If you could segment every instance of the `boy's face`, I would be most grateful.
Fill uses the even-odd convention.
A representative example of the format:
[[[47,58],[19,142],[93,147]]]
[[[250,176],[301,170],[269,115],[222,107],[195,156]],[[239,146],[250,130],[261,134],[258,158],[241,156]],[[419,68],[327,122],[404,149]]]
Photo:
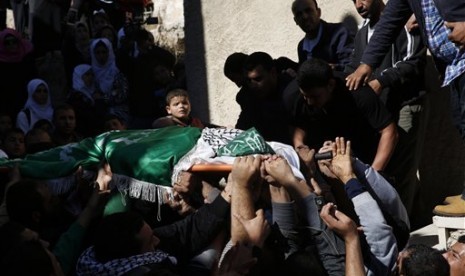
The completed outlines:
[[[183,120],[189,119],[188,118],[191,110],[190,103],[188,98],[183,96],[175,96],[177,97],[173,97],[170,101],[170,104],[166,107],[167,113],[178,119]]]
[[[117,119],[113,119],[106,121],[104,124],[104,129],[105,131],[118,130],[125,130],[126,128],[124,124],[122,123]]]
[[[24,140],[24,135],[20,133],[12,133],[6,137],[4,141],[3,148],[10,158],[15,158],[20,157],[24,155],[26,151]]]

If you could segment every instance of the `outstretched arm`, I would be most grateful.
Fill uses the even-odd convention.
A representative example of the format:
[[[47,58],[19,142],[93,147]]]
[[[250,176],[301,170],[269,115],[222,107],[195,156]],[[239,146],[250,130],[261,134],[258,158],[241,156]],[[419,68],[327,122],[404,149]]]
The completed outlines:
[[[356,276],[365,275],[361,246],[356,225],[352,220],[343,213],[337,210],[335,205],[332,203],[327,203],[322,209],[320,215],[321,218],[329,228],[343,237],[346,249],[345,270],[345,276]]]
[[[380,131],[381,136],[379,140],[377,150],[372,166],[375,170],[380,171],[384,170],[388,163],[393,153],[397,143],[398,138],[398,134],[396,126],[393,122],[387,126]]]

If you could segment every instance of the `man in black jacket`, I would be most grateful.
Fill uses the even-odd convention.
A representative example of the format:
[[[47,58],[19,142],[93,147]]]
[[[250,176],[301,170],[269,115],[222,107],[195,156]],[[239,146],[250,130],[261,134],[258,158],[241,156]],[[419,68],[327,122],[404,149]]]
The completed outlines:
[[[298,50],[299,64],[310,58],[319,58],[329,63],[335,70],[343,71],[344,67],[350,60],[350,55],[353,49],[353,38],[346,27],[340,23],[329,23],[321,19],[321,11],[317,4],[316,0],[295,0],[292,5],[292,10],[296,24],[305,32],[305,37],[298,43]]]
[[[409,18],[412,12],[415,14],[423,40],[434,57],[436,66],[444,79],[443,86],[449,85],[451,90],[451,105],[453,119],[464,141],[465,139],[465,54],[463,50],[460,37],[465,37],[465,0],[454,1],[438,0],[390,0],[387,4],[373,37],[362,57],[360,65],[355,72],[346,78],[346,84],[351,90],[356,89],[363,83],[367,83],[373,71],[381,62],[389,48],[396,38]],[[436,206],[434,212],[440,215],[455,216],[465,216],[465,187],[461,195],[447,200],[450,204]]]
[[[423,105],[422,97],[424,93],[424,68],[426,61],[426,49],[422,41],[418,29],[410,30],[406,26],[391,46],[379,66],[375,67],[372,77],[367,83],[380,98],[392,115],[394,120],[399,125],[399,141],[392,159],[386,171],[389,175],[395,177],[395,185],[409,214],[412,214],[419,190],[419,181],[416,174],[419,166],[423,138],[425,127],[420,121]],[[351,62],[345,68],[345,72],[349,74],[354,72],[360,63],[363,54],[377,26],[386,4],[381,0],[352,0],[359,14],[364,18],[363,25],[357,33],[355,39],[355,48],[351,58]]]

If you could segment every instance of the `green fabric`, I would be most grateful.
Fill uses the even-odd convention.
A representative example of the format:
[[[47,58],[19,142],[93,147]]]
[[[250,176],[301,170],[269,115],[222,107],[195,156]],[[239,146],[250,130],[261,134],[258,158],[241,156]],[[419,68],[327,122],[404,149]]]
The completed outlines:
[[[264,139],[258,132],[255,128],[251,128],[240,134],[234,139],[224,146],[219,148],[217,152],[218,156],[243,156],[253,154],[275,154],[274,150],[268,145]]]
[[[69,275],[73,270],[81,253],[82,249],[82,243],[86,232],[86,228],[85,228],[75,221],[66,232],[62,234],[53,249],[53,253],[56,257],[63,271],[64,275]]]
[[[112,214],[117,213],[128,211],[130,210],[129,202],[130,204],[129,198],[127,194],[123,194],[118,191],[113,191],[108,201],[105,206],[103,213],[103,216],[107,216]]]
[[[10,160],[0,159],[0,167],[13,167],[16,163],[20,164],[20,171],[22,176],[38,179],[54,179],[69,176],[80,166],[86,169],[95,169],[104,159],[109,163],[114,174],[128,177],[145,182],[166,186],[171,186],[170,178],[172,169],[179,159],[195,145],[201,134],[201,129],[193,127],[182,127],[175,126],[152,130],[133,130],[108,132],[93,138],[88,138],[80,142],[55,148],[28,156],[23,160]]]

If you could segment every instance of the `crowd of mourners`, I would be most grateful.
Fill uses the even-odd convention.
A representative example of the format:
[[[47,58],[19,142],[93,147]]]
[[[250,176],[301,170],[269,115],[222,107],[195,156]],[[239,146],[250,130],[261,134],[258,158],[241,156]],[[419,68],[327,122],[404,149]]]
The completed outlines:
[[[430,49],[444,86],[450,86],[452,117],[461,135],[465,138],[465,85],[465,13],[463,1],[417,0],[352,0],[363,21],[354,37],[342,23],[330,23],[321,19],[321,11],[316,0],[294,0],[289,14],[305,34],[297,46],[298,60],[271,56],[266,52],[233,53],[225,59],[223,75],[239,87],[235,99],[241,110],[235,128],[243,130],[255,128],[264,139],[292,146],[300,161],[300,174],[282,155],[260,154],[236,157],[230,172],[195,173],[184,170],[160,203],[119,196],[119,191],[111,190],[112,172],[110,164],[102,163],[96,169],[96,178],[90,181],[80,167],[74,173],[75,187],[64,194],[53,194],[46,181],[22,177],[18,167],[0,172],[0,275],[385,275],[465,275],[465,235],[441,251],[425,245],[409,243],[410,232],[422,226],[424,217],[431,217],[431,210],[424,210],[419,197],[420,187],[417,173],[425,131],[424,112],[426,51]],[[12,1],[0,3],[0,131],[0,158],[19,161],[27,155],[76,142],[110,131],[171,127],[222,128],[192,116],[188,89],[182,57],[156,45],[153,35],[141,22],[130,21],[128,10],[118,10],[113,1]],[[447,198],[432,211],[441,216],[465,216],[465,189],[463,194]],[[6,8],[13,9],[15,28],[6,28]],[[121,205],[124,200],[124,208],[108,208],[112,204]]]

